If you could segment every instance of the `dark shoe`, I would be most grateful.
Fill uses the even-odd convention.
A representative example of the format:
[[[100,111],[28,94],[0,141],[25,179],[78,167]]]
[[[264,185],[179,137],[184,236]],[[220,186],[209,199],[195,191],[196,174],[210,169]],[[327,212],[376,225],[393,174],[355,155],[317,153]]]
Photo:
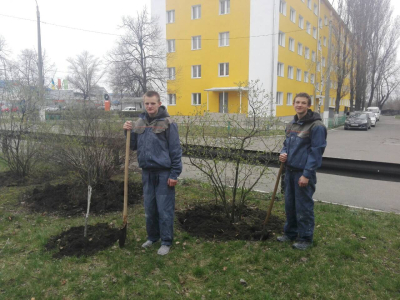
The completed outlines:
[[[295,243],[291,246],[295,249],[301,250],[305,250],[311,247],[312,247],[312,242],[304,241],[299,241]]]
[[[286,235],[282,235],[282,236],[277,237],[277,241],[282,242],[290,242],[294,240],[295,239],[292,239]]]

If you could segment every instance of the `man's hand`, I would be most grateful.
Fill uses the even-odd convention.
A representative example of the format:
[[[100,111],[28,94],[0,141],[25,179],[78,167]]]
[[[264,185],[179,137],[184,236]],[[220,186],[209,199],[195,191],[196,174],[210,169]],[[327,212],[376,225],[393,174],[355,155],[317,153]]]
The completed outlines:
[[[126,121],[123,126],[123,129],[127,130],[131,130],[133,128],[132,126],[132,122],[130,121]]]
[[[282,153],[281,155],[280,153],[279,160],[280,162],[285,163],[287,159],[287,153]]]
[[[303,176],[302,175],[299,179],[298,183],[300,187],[306,187],[308,185],[309,179]]]
[[[178,180],[176,180],[169,178],[167,184],[169,185],[167,186],[173,187],[177,184]]]

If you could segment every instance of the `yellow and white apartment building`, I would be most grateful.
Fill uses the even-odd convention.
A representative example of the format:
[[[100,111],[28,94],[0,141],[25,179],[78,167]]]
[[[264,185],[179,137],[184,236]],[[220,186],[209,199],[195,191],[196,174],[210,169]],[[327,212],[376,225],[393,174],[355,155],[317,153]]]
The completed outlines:
[[[312,95],[312,110],[323,112],[325,76],[326,72],[329,40],[329,21],[338,22],[337,14],[327,0],[152,0],[152,17],[157,17],[163,36],[167,42],[167,65],[168,71],[167,92],[163,97],[168,105],[168,110],[171,115],[181,114],[192,115],[198,110],[218,113],[247,113],[248,104],[245,92],[239,92],[238,83],[254,80],[259,80],[265,90],[274,96],[271,106],[274,115],[281,117],[294,115],[293,98],[298,92],[306,92]],[[332,75],[330,94],[330,106],[334,106],[336,95],[336,85]],[[345,106],[349,106],[348,95],[340,103],[340,111],[344,111]]]

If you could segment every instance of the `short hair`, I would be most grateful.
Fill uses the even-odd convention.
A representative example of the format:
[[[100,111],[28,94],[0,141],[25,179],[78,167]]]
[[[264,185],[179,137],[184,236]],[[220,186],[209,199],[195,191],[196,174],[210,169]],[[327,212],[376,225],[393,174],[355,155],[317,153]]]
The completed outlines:
[[[160,96],[158,92],[154,91],[147,91],[143,96],[143,98],[148,97],[152,97],[156,96],[158,100],[159,103],[160,101]]]
[[[311,106],[311,98],[309,94],[304,92],[303,92],[296,94],[296,95],[293,101],[293,105],[295,102],[296,98],[301,97],[307,98],[308,102],[308,106]]]

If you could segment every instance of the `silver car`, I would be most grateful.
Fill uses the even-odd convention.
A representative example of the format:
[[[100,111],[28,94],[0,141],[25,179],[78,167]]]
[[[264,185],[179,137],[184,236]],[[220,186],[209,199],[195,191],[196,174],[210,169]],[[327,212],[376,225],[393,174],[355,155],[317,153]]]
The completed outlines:
[[[376,114],[373,112],[366,111],[365,113],[369,114],[371,121],[371,126],[374,127],[376,126],[377,118],[376,119]]]

